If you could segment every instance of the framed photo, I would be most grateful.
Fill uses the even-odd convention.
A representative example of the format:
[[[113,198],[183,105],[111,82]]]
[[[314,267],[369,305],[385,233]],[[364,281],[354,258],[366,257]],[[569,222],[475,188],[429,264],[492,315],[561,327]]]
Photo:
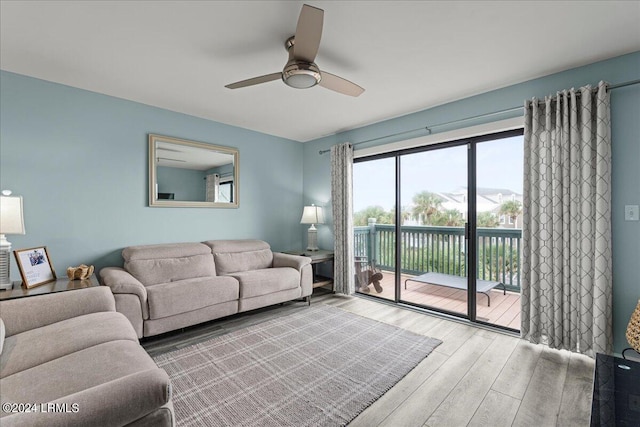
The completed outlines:
[[[16,250],[14,252],[17,264],[19,268],[23,283],[26,288],[32,288],[47,283],[51,282],[56,280],[56,275],[45,246],[32,248]]]

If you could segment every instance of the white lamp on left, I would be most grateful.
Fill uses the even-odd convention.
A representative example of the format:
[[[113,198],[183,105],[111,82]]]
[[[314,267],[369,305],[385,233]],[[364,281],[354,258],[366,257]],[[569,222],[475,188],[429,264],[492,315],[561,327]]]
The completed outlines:
[[[312,205],[310,206],[304,206],[303,213],[300,223],[303,224],[310,224],[308,231],[308,244],[307,251],[318,251],[319,249],[317,245],[317,230],[314,224],[324,224],[324,216],[322,208],[318,206]]]
[[[12,289],[12,285],[10,277],[10,261],[11,243],[7,240],[5,235],[10,234],[25,234],[22,197],[20,196],[11,196],[11,191],[7,190],[3,190],[0,199],[0,290]]]

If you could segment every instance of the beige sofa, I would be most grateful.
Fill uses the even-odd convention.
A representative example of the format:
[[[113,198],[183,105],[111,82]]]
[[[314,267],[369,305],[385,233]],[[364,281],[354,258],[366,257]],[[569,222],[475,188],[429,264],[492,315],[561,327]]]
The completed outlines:
[[[20,426],[124,426],[171,426],[175,424],[171,402],[170,382],[166,372],[158,367],[139,344],[137,336],[126,318],[115,310],[115,300],[110,291],[102,286],[85,289],[0,301],[0,399],[2,403],[0,422],[1,427]]]
[[[272,252],[268,243],[258,240],[213,240],[200,243],[186,243],[134,246],[123,249],[124,268],[108,267],[99,271],[102,284],[110,287],[115,297],[117,311],[123,313],[131,322],[139,338],[152,336],[241,312],[300,298],[309,298],[312,292],[312,272],[309,258]]]

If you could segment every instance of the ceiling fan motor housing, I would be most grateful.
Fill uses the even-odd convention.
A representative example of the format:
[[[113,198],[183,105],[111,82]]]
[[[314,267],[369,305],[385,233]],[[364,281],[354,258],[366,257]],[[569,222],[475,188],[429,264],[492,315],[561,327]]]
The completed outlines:
[[[287,63],[282,72],[282,79],[284,83],[291,87],[301,89],[309,88],[315,86],[321,81],[322,77],[319,69],[315,63],[309,63],[297,60],[289,60]]]

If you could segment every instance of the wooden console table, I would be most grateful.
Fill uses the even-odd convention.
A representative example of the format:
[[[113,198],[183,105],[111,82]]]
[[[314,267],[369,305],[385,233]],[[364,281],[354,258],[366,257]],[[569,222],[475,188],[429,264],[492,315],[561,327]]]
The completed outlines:
[[[4,290],[0,290],[0,300],[5,300],[53,293],[99,286],[97,278],[93,274],[90,278],[83,280],[71,280],[66,277],[61,277],[52,282],[28,289],[22,286],[22,281],[13,281],[13,289]]]

